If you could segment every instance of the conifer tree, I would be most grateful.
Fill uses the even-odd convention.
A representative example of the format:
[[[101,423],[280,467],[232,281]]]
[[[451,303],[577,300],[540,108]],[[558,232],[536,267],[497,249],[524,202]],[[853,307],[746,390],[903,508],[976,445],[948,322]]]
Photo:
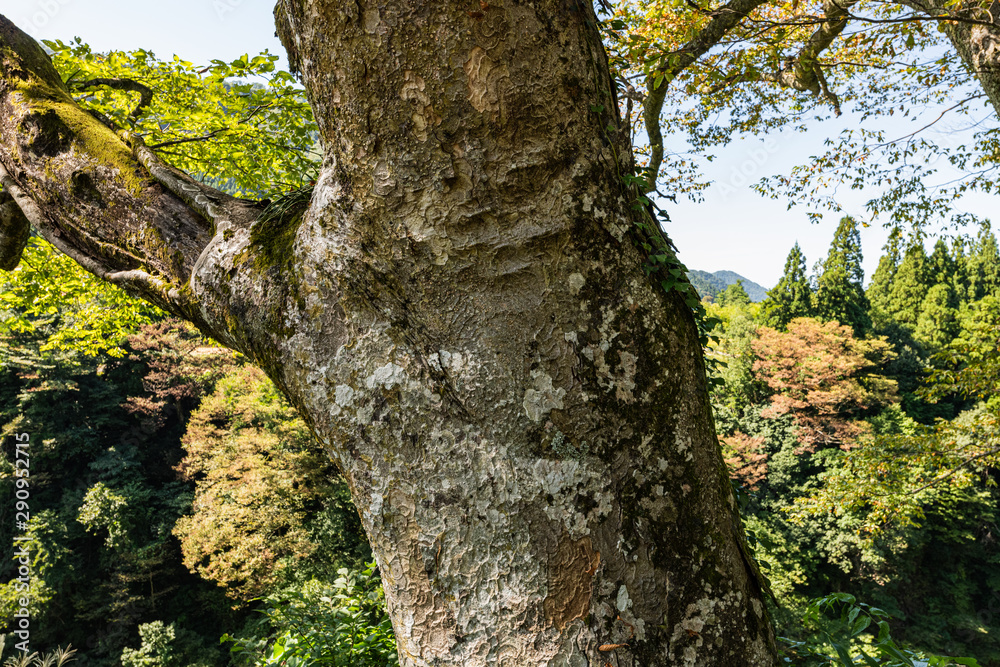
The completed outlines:
[[[946,244],[942,239],[938,239],[928,260],[929,281],[934,285],[943,284],[951,285],[953,281],[956,270],[956,264]]]
[[[729,285],[722,291],[717,294],[716,301],[720,306],[746,306],[750,304],[751,300],[744,287],[742,279]]]
[[[834,236],[829,253],[822,266],[822,271],[818,278],[815,298],[817,315],[822,319],[848,325],[854,329],[855,334],[859,335],[871,329],[871,320],[868,313],[869,304],[864,292],[861,242],[857,222],[849,216],[845,216],[840,222]]]
[[[870,309],[873,319],[884,319],[884,312],[886,311],[893,282],[900,263],[902,250],[902,232],[900,228],[894,227],[883,249],[884,252],[879,261],[878,267],[873,275],[871,283],[866,292],[870,305]]]
[[[796,317],[807,317],[812,315],[812,293],[806,272],[806,260],[797,241],[787,257],[783,275],[775,287],[768,291],[767,296],[761,306],[762,319],[765,325],[777,329],[784,330],[789,322]]]
[[[971,245],[966,237],[959,236],[954,239],[952,246],[952,255],[955,267],[955,271],[952,280],[952,284],[957,300],[957,307],[960,308],[969,303],[969,290],[970,286],[969,265],[969,258],[966,253],[966,249]]]
[[[919,234],[914,234],[911,239],[896,273],[884,310],[887,316],[913,331],[916,327],[924,300],[931,285],[928,274],[928,261],[923,244],[923,240]]]
[[[957,335],[957,324],[959,300],[954,284],[957,267],[950,250],[944,240],[938,239],[928,260],[926,273],[928,290],[924,296],[918,316],[914,336],[929,351],[939,350]]]
[[[969,301],[977,301],[988,295],[1000,294],[1000,251],[998,251],[997,241],[988,223],[984,223],[973,246],[973,251],[968,261],[969,285]]]
[[[915,330],[914,337],[928,350],[932,352],[939,350],[953,340],[959,331],[957,300],[954,290],[950,281],[942,281],[930,287],[922,303]]]

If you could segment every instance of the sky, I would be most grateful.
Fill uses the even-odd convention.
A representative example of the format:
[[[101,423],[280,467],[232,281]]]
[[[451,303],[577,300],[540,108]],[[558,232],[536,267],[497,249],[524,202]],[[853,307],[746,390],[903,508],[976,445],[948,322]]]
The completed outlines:
[[[844,118],[811,123],[805,133],[792,131],[735,141],[723,151],[719,151],[707,174],[714,182],[703,194],[704,202],[692,203],[678,196],[678,204],[662,203],[673,219],[665,228],[679,250],[679,257],[689,268],[709,271],[732,270],[768,288],[775,286],[783,273],[785,260],[793,245],[798,242],[805,257],[808,270],[825,257],[842,215],[852,215],[858,220],[866,220],[865,203],[877,193],[840,188],[835,195],[844,209],[841,213],[825,212],[821,222],[812,224],[806,213],[815,207],[797,206],[789,208],[786,200],[766,199],[752,190],[751,185],[767,175],[790,173],[793,167],[824,151],[824,139],[834,138],[847,126],[858,121],[845,114]],[[876,268],[890,232],[879,223],[861,229],[866,285]],[[987,218],[996,205],[995,197],[970,193],[959,204],[961,209]],[[923,119],[914,123],[886,129],[888,138],[900,138],[926,123]],[[944,182],[958,174],[945,164],[936,164]],[[954,141],[951,130],[943,126],[939,142]],[[929,252],[937,237],[930,235],[924,241]],[[934,109],[923,116],[935,117],[938,112]]]
[[[803,207],[787,210],[785,202],[765,199],[750,190],[750,184],[767,175],[788,171],[794,165],[822,149],[823,138],[834,135],[853,119],[849,117],[812,125],[806,134],[787,133],[735,142],[719,153],[707,175],[715,182],[705,194],[705,202],[696,205],[679,198],[679,204],[664,204],[673,219],[666,230],[679,249],[679,257],[689,268],[709,271],[732,270],[769,289],[780,279],[788,252],[798,241],[810,267],[825,256],[841,214],[827,214],[820,224],[810,224]],[[0,0],[0,11],[34,38],[68,40],[78,35],[96,51],[145,49],[164,59],[174,54],[198,64],[214,59],[232,60],[245,53],[256,54],[266,49],[285,58],[284,50],[274,33],[272,11],[275,0],[46,0]],[[886,230],[874,226],[861,230],[866,278],[871,278],[887,236]],[[863,214],[864,193],[850,193],[846,213]],[[981,198],[965,206],[968,210],[989,211],[994,202]]]
[[[284,57],[284,50],[274,33],[272,0],[0,0],[0,12],[34,38],[68,40],[78,35],[97,51],[147,49],[164,59],[176,54],[184,59],[198,63],[213,59],[232,60],[245,53],[255,54],[267,49]]]

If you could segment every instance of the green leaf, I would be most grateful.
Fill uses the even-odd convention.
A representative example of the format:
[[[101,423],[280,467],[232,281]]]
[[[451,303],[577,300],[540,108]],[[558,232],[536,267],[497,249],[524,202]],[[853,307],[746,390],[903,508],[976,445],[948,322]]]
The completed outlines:
[[[872,618],[866,615],[856,619],[851,628],[851,636],[855,637],[862,633],[871,624]]]
[[[869,667],[880,667],[880,663],[874,658],[868,655],[862,650],[860,652],[860,656]]]
[[[849,667],[854,664],[854,662],[850,655],[849,648],[847,645],[839,642],[831,642],[832,645],[845,667]]]

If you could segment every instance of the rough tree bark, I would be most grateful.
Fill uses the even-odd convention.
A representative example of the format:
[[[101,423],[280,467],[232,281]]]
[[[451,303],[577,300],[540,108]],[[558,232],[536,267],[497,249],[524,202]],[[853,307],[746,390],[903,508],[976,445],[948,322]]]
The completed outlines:
[[[620,176],[631,163],[591,5],[573,0],[404,1],[284,0],[275,10],[280,35],[303,78],[327,151],[309,209],[300,222],[282,228],[257,224],[258,205],[225,196],[161,164],[136,136],[118,136],[75,106],[40,48],[0,17],[0,181],[35,229],[90,270],[187,319],[261,365],[296,405],[347,477],[381,569],[403,666],[606,665],[700,665],[776,665],[774,641],[759,587],[742,548],[742,531],[714,432],[696,326],[680,297],[663,292],[643,272],[631,195]]]
[[[929,16],[954,16],[960,20],[942,22],[941,26],[970,73],[975,75],[996,113],[1000,116],[1000,3],[994,1],[988,5],[970,1],[956,3],[945,0],[904,0],[904,4]]]

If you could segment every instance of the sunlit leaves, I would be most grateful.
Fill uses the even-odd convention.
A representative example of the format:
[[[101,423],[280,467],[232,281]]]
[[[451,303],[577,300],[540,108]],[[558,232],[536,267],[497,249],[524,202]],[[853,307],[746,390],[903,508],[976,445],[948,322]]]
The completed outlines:
[[[178,57],[161,61],[148,51],[96,53],[78,39],[71,43],[47,42],[55,65],[80,103],[120,128],[135,131],[167,162],[216,187],[239,196],[262,198],[304,186],[315,177],[318,163],[318,131],[302,89],[291,74],[275,69],[276,55],[244,56],[230,63],[216,60],[202,68]],[[157,309],[94,277],[39,238],[32,238],[18,269],[0,277],[0,333],[6,359],[12,359],[11,343],[26,336],[42,339],[41,352],[66,351],[120,355],[124,337],[163,315]],[[104,86],[81,87],[96,78],[133,80],[153,90],[152,102],[135,118],[131,117],[140,95]]]
[[[103,114],[117,126],[134,130],[167,162],[235,195],[260,198],[300,187],[314,178],[318,168],[318,131],[304,92],[290,73],[274,68],[278,57],[267,52],[251,57],[247,55],[228,63],[217,59],[202,67],[176,57],[161,61],[148,51],[96,53],[78,39],[68,45],[60,41],[44,42],[53,52],[53,61],[80,103]],[[138,102],[138,94],[97,86],[84,89],[79,85],[95,78],[132,79],[154,90],[152,102],[135,121],[130,115]]]
[[[33,237],[29,242],[20,264],[14,271],[0,275],[0,343],[5,358],[10,358],[12,346],[25,337],[42,338],[41,351],[74,350],[91,356],[103,352],[116,356],[123,355],[122,345],[126,337],[143,325],[163,315],[158,309],[91,275],[39,237]]]
[[[923,393],[930,398],[942,398],[954,394],[984,401],[951,421],[941,420],[930,426],[913,425],[904,432],[877,434],[861,439],[858,447],[843,455],[841,463],[825,480],[822,489],[812,497],[800,501],[796,512],[800,517],[816,513],[864,510],[863,530],[872,535],[880,534],[888,525],[918,525],[928,506],[942,503],[948,496],[975,494],[974,485],[1000,462],[1000,371],[1000,302],[994,297],[987,297],[966,312],[961,334],[936,356],[937,369],[931,375]]]
[[[839,136],[832,130],[827,152],[807,159],[789,174],[776,175],[758,184],[760,193],[817,210],[842,211],[842,184],[868,193],[868,218],[906,227],[946,219],[957,225],[970,220],[956,204],[969,191],[993,192],[997,143],[991,121],[955,141],[952,134],[937,133],[938,129],[955,130],[956,122],[967,128],[983,120],[981,102],[983,95],[934,21],[902,4],[873,0],[848,4],[852,17],[847,27],[822,53],[806,57],[811,39],[822,25],[829,7],[820,2],[769,2],[757,7],[698,60],[680,71],[670,71],[677,56],[697,43],[710,19],[728,10],[726,2],[697,3],[672,0],[630,1],[619,4],[614,17],[615,29],[606,31],[616,75],[623,82],[663,77],[668,88],[661,123],[667,146],[660,182],[664,188],[699,198],[706,185],[696,174],[712,157],[712,151],[738,137],[780,131],[824,130],[821,123],[833,114],[828,96],[778,84],[792,69],[814,63],[846,113],[852,114],[862,126],[845,129]],[[886,134],[887,118],[896,126],[931,126],[918,135]],[[947,165],[944,177],[937,169]]]
[[[90,532],[105,533],[105,542],[109,548],[119,549],[131,546],[131,540],[129,520],[129,500],[136,501],[134,495],[130,498],[110,488],[102,482],[98,482],[86,492],[77,518]]]
[[[877,338],[855,339],[850,327],[833,322],[822,323],[810,318],[797,318],[789,322],[786,333],[762,326],[753,347],[757,360],[754,365],[754,373],[774,392],[769,405],[761,414],[765,417],[776,417],[787,414],[793,415],[799,427],[799,437],[803,450],[814,451],[816,447],[833,445],[848,448],[862,431],[862,426],[856,419],[865,413],[888,403],[895,397],[896,383],[877,374],[878,369],[893,356],[886,340]]]
[[[995,463],[1000,455],[1000,430],[996,415],[978,408],[952,421],[942,421],[930,427],[916,426],[913,434],[870,437],[860,441],[857,448],[843,454],[840,463],[823,479],[823,485],[814,495],[799,500],[792,514],[793,519],[801,521],[812,515],[851,512],[863,517],[859,530],[869,538],[879,536],[889,527],[919,526],[929,506],[954,506],[962,498],[986,494],[973,486],[988,466]]]
[[[953,665],[979,666],[974,658],[942,656],[913,650],[898,644],[891,635],[890,621],[894,620],[885,610],[857,601],[853,595],[840,592],[812,600],[801,618],[805,627],[816,630],[822,639],[821,643],[791,641],[782,637],[786,661],[806,667],[853,667],[860,664],[869,667],[949,667]]]
[[[314,580],[303,585],[285,589],[267,597],[265,613],[274,632],[265,640],[223,636],[222,642],[233,642],[232,653],[256,667],[276,667],[300,665],[323,665],[329,667],[395,667],[399,661],[391,622],[386,613],[384,593],[373,562],[360,573],[341,569],[332,585]]]
[[[309,538],[306,513],[335,478],[327,457],[314,444],[305,425],[260,370],[246,365],[221,380],[214,394],[206,398],[191,419],[183,441],[188,454],[177,468],[185,480],[196,481],[194,513],[178,520],[174,532],[181,542],[186,567],[226,587],[226,594],[244,604],[274,585],[284,567],[297,565],[318,547]]]

